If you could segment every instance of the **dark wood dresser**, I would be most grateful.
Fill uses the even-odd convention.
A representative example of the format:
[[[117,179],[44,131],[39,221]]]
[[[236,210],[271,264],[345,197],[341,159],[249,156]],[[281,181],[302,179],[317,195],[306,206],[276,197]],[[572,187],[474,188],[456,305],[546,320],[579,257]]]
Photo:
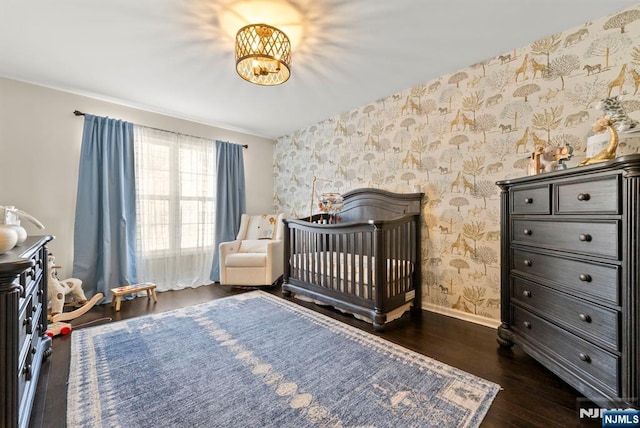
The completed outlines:
[[[593,402],[603,407],[638,406],[640,376],[638,347],[640,327],[639,308],[640,300],[638,263],[640,236],[640,155],[633,154],[593,165],[497,182],[501,190],[501,325],[498,329],[498,342],[502,347],[519,346]]]
[[[45,334],[47,327],[47,250],[45,245],[54,238],[50,236],[31,236],[20,246],[0,256],[0,427],[28,427],[42,361],[51,353],[51,339]]]

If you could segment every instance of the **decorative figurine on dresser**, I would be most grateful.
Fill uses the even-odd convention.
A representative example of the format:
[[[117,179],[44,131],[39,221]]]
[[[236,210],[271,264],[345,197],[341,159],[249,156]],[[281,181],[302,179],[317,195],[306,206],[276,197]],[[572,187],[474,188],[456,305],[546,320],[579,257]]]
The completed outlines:
[[[637,262],[640,257],[640,154],[634,154],[587,166],[497,182],[501,190],[501,323],[498,329],[498,342],[503,348],[517,345],[593,402],[605,408],[637,407],[640,390],[639,344],[640,328],[640,269]]]
[[[51,354],[51,338],[46,335],[47,325],[47,253],[46,244],[52,240],[53,236],[29,236],[22,244],[0,255],[0,353],[0,427],[28,427],[42,361]]]

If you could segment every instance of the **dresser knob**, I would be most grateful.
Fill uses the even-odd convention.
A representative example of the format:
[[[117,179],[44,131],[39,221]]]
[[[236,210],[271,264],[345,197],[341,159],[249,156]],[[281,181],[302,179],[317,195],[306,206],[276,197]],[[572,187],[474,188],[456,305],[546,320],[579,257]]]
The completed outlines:
[[[530,229],[524,229],[523,232],[524,234],[529,236],[532,235],[532,230]]]
[[[590,323],[592,320],[590,316],[586,314],[582,314],[582,312],[579,316],[580,320],[584,322]]]
[[[23,373],[25,376],[26,381],[31,380],[32,373],[31,372],[31,364],[27,365],[23,368]]]
[[[591,359],[589,355],[584,353],[579,353],[579,359],[585,362],[591,362]]]
[[[525,204],[531,204],[533,203],[533,199],[531,198],[525,198],[524,201]]]
[[[523,323],[524,325],[527,329],[531,329],[532,327],[531,323],[527,321],[526,321]]]
[[[577,195],[577,199],[580,201],[588,201],[590,198],[590,194],[586,193],[580,193]]]
[[[592,239],[591,235],[587,234],[580,234],[579,236],[579,240],[583,242],[590,242]]]
[[[532,261],[527,259],[526,258],[523,262],[524,265],[528,267],[531,267],[532,265]]]
[[[592,281],[592,277],[588,274],[580,274],[579,277],[580,281],[586,282],[590,282]]]
[[[524,296],[530,298],[532,295],[532,293],[528,290],[524,290],[523,293]]]

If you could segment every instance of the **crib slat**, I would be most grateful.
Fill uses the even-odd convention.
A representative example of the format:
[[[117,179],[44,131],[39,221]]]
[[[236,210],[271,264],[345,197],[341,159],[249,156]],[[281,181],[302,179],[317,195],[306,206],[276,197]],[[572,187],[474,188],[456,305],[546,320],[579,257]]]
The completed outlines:
[[[348,275],[348,262],[347,258],[348,252],[348,242],[346,233],[340,234],[341,246],[341,251],[339,254],[339,266],[341,266],[341,272],[339,281],[341,286],[340,291],[346,294],[349,294],[347,281]]]
[[[313,255],[312,250],[311,242],[312,232],[307,231],[305,234],[305,240],[306,246],[305,251],[307,263],[306,268],[307,280],[311,282],[315,282],[314,273],[313,268],[312,270],[313,257],[309,257],[309,255]]]
[[[404,277],[404,264],[406,260],[405,247],[405,242],[406,236],[404,232],[404,225],[400,225],[397,229],[399,243],[398,244],[399,247],[397,263],[398,267],[398,273],[396,289],[395,294],[398,295],[402,294]]]
[[[374,285],[373,278],[373,235],[370,231],[366,235],[366,245],[365,252],[367,260],[367,267],[366,290],[366,299],[373,299],[372,290]]]
[[[325,238],[322,234],[315,232],[316,240],[316,250],[315,256],[318,261],[318,270],[320,278],[318,284],[326,288],[326,283],[328,278],[326,270],[325,249]]]
[[[309,261],[307,256],[308,252],[307,232],[302,230],[300,234],[301,246],[300,248],[301,252],[301,278],[306,281],[308,278],[307,273],[309,269]]]
[[[399,241],[399,230],[397,226],[392,229],[392,237],[391,237],[394,247],[394,253],[391,259],[391,261],[393,268],[393,276],[391,285],[390,296],[394,296],[398,294],[399,267],[400,261],[400,249],[401,243],[397,241]]]
[[[356,294],[360,297],[366,297],[365,290],[364,276],[365,262],[365,258],[366,256],[363,251],[365,235],[363,232],[360,232],[356,235],[357,239],[357,251],[359,255],[358,262],[358,276],[357,281],[354,285],[354,289],[356,286],[357,288]]]
[[[402,241],[402,250],[401,261],[402,259],[401,281],[399,293],[404,294],[407,290],[407,280],[409,273],[410,255],[408,251],[408,245],[411,241],[410,242],[408,223],[401,226],[402,234],[401,243]]]

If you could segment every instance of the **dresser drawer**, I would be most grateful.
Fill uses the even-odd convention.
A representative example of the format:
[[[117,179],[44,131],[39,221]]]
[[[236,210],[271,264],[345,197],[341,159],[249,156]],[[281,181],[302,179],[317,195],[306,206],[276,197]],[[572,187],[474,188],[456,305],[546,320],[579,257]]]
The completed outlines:
[[[25,393],[29,384],[33,378],[33,361],[35,348],[31,345],[29,349],[24,358],[19,365],[17,374],[18,376],[18,396],[20,402],[28,398]],[[22,406],[22,403],[19,405]]]
[[[40,283],[35,280],[29,279],[28,280],[23,286],[23,292],[25,299],[29,296],[35,296],[36,292],[39,288],[40,287]],[[31,304],[35,305],[37,304],[35,300],[32,300]]]
[[[609,348],[613,351],[619,350],[619,315],[617,311],[603,308],[599,306],[582,301],[576,298],[553,290],[538,284],[515,277],[513,277],[512,282],[511,294],[512,302],[517,302],[522,305],[527,305],[540,315],[572,331],[581,337]]]
[[[511,212],[514,214],[551,214],[550,193],[549,186],[543,186],[524,188],[519,188],[511,191]]]
[[[33,314],[34,310],[31,297],[30,295],[26,300],[25,298],[26,303],[19,314],[18,325],[18,339],[17,348],[20,353],[20,360],[24,359],[24,354],[27,352],[33,331],[38,321],[33,319]]]
[[[46,306],[48,302],[46,300],[43,295],[43,290],[41,290],[42,283],[43,279],[38,277],[38,280],[33,282],[28,285],[26,289],[25,296],[32,296],[32,306],[36,306],[41,305]]]
[[[19,283],[23,288],[22,293],[23,291],[23,296],[30,294],[31,290],[35,284],[38,276],[35,266],[31,266],[31,267],[25,270],[19,277]]]
[[[620,212],[619,193],[619,180],[618,176],[611,176],[596,180],[559,184],[555,187],[556,213],[561,214],[583,213],[600,214],[617,214]]]
[[[46,247],[41,247],[32,258],[34,262],[34,269],[37,277],[43,274],[44,268],[44,263],[48,254]]]
[[[512,237],[513,243],[537,246],[546,248],[599,256],[619,260],[619,222],[615,220],[595,222],[543,221],[517,219],[512,222]]]
[[[509,269],[528,275],[532,275],[554,283],[564,291],[582,293],[604,303],[619,305],[620,301],[621,267],[615,265],[591,263],[574,260],[516,249],[512,249],[511,265]]]
[[[537,347],[549,349],[554,359],[561,359],[565,370],[573,372],[588,382],[594,384],[589,379],[597,381],[601,386],[597,389],[606,390],[610,396],[619,396],[620,392],[619,378],[620,362],[618,357],[550,323],[522,308],[512,306],[513,321],[512,329],[524,339],[535,343]]]

